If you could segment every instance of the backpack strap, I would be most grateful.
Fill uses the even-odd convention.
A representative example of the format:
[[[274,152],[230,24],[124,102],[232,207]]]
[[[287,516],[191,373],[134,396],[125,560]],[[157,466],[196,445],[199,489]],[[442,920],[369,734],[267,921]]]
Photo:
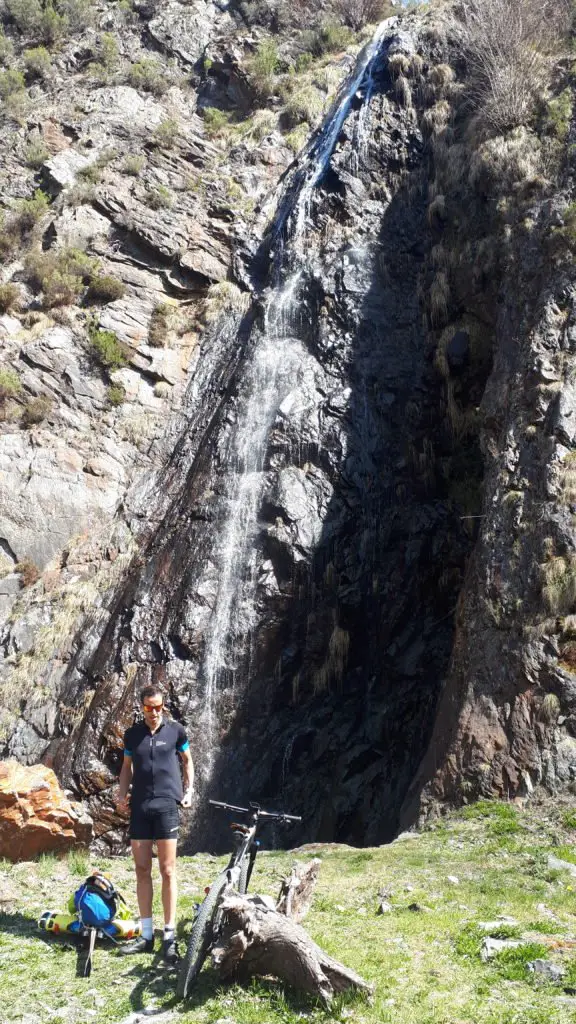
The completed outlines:
[[[97,931],[94,927],[90,927],[88,931],[88,949],[84,965],[83,976],[86,977],[90,977],[92,970],[92,959],[95,946]]]

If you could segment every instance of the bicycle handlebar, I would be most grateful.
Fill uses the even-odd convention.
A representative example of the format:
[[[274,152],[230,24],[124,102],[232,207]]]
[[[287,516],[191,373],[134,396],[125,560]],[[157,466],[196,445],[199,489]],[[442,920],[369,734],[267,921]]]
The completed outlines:
[[[283,813],[279,813],[262,811],[257,805],[247,808],[241,807],[209,799],[209,804],[214,807],[240,813],[247,813],[245,814],[256,813],[260,818],[275,819],[290,822],[302,822],[302,817],[290,815]]]

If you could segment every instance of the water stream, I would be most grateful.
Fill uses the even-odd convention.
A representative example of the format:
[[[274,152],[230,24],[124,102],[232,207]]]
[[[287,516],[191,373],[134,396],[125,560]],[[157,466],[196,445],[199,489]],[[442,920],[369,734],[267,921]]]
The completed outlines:
[[[237,420],[232,429],[226,461],[225,518],[213,557],[217,570],[217,594],[206,637],[203,673],[205,683],[204,728],[207,748],[214,753],[217,746],[216,738],[218,694],[223,684],[230,685],[241,662],[255,617],[258,515],[266,480],[265,465],[269,433],[283,399],[292,389],[303,359],[303,348],[297,337],[299,293],[304,261],[303,252],[313,194],[326,172],[343,125],[358,90],[363,92],[365,102],[369,102],[374,86],[374,72],[387,31],[397,19],[387,19],[377,29],[371,41],[360,54],[355,67],[342,88],[325,123],[302,154],[278,205],[272,233],[277,242],[275,282],[266,302],[263,331],[254,346],[240,385]],[[212,764],[209,756],[205,774],[210,777]],[[366,122],[361,115],[360,131],[364,133]]]

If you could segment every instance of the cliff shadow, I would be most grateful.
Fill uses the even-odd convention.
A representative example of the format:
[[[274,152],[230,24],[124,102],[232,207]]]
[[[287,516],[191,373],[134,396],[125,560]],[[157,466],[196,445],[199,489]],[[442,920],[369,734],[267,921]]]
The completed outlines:
[[[426,159],[417,125],[397,108],[382,119],[381,95],[392,86],[382,69],[371,106],[372,131],[363,156],[354,147],[354,130],[349,124],[311,210],[310,247],[314,252],[300,290],[301,311],[293,330],[322,369],[331,391],[319,402],[320,431],[307,434],[296,423],[276,423],[269,441],[268,464],[306,491],[310,521],[316,516],[314,489],[318,480],[328,481],[330,496],[321,509],[322,530],[305,552],[294,516],[295,495],[278,500],[278,487],[260,510],[262,560],[273,565],[278,591],[272,597],[261,590],[259,606],[267,611],[254,633],[241,696],[224,733],[210,788],[211,794],[234,803],[253,799],[270,808],[305,816],[296,838],[366,844],[392,840],[399,830],[401,808],[429,740],[452,649],[455,609],[474,536],[467,528],[443,471],[452,453],[441,381],[420,299],[427,254],[433,240],[427,218]],[[223,829],[213,824],[209,833],[218,846],[224,843]],[[271,841],[283,846],[287,838],[277,834]]]

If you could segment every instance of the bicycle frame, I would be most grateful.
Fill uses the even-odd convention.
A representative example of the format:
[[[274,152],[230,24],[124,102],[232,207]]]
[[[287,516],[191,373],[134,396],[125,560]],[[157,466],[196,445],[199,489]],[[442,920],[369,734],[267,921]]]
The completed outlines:
[[[258,849],[255,839],[259,823],[266,820],[274,820],[286,822],[296,822],[301,821],[300,817],[278,813],[264,812],[257,803],[252,803],[246,808],[236,806],[213,800],[209,800],[210,805],[217,808],[250,815],[250,825],[244,825],[232,823],[231,827],[233,831],[236,848],[232,853],[229,863],[226,869],[229,873],[229,881],[232,886],[236,888],[240,877],[243,863],[246,857],[250,857],[247,873],[246,885],[249,883]]]
[[[199,908],[193,924],[186,952],[179,974],[177,988],[178,995],[185,998],[190,984],[197,976],[208,952],[218,935],[221,926],[223,910],[221,906],[223,898],[230,889],[237,889],[241,894],[245,894],[251,875],[258,848],[255,839],[259,823],[263,820],[274,820],[285,823],[302,821],[300,817],[285,814],[262,811],[259,805],[252,803],[248,808],[240,807],[210,800],[209,803],[214,807],[251,816],[248,825],[232,824],[235,846],[227,866],[206,891],[207,895]]]

